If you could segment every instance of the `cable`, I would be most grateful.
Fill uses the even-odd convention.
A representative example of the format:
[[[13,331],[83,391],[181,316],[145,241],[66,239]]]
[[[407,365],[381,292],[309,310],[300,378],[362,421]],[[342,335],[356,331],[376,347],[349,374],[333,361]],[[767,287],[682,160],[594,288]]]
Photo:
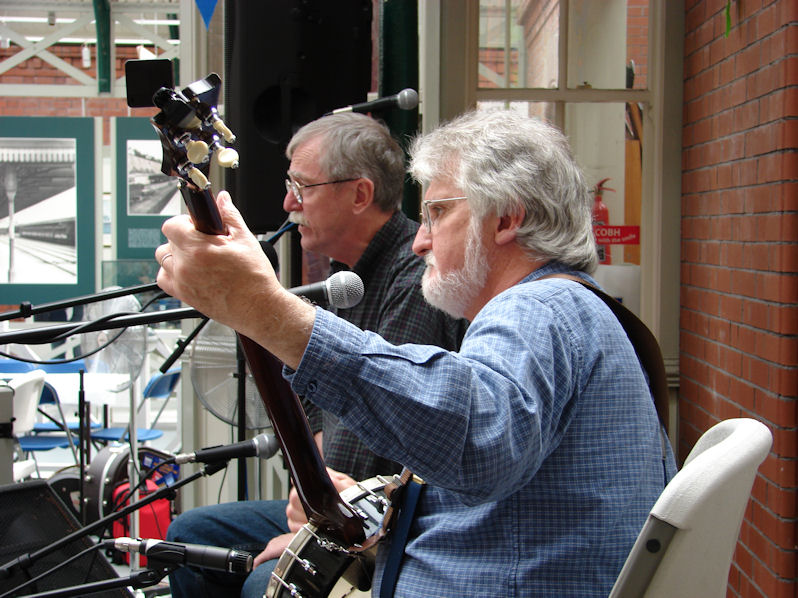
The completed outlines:
[[[9,591],[1,595],[0,598],[6,598],[11,596],[21,589],[35,583],[59,570],[80,558],[91,552],[110,545],[106,542],[103,542],[101,543],[95,544],[85,549],[37,576],[26,581]],[[112,547],[113,543],[110,544]]]

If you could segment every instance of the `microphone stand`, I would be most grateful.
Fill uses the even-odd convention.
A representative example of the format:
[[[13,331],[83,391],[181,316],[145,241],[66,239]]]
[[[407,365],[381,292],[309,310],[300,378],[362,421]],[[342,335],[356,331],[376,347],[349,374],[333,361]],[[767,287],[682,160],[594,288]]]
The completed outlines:
[[[171,564],[167,565],[155,564],[153,569],[149,568],[133,572],[127,576],[114,579],[88,583],[77,586],[22,596],[21,598],[61,598],[86,595],[119,588],[131,587],[135,589],[141,589],[155,585],[171,572],[178,568],[178,565]]]
[[[218,463],[208,464],[200,471],[193,474],[184,480],[180,480],[170,486],[166,486],[159,489],[134,503],[129,504],[120,510],[110,514],[34,552],[19,556],[0,567],[0,579],[7,578],[17,568],[25,570],[37,560],[57,550],[78,539],[103,529],[113,522],[153,502],[162,498],[174,499],[176,490],[204,476],[209,476],[227,467],[228,461],[221,461]],[[49,592],[41,595],[54,596],[70,596],[79,594],[65,594]],[[61,592],[61,589],[54,592]],[[160,579],[152,583],[157,583]]]
[[[147,284],[106,291],[90,295],[86,295],[57,302],[46,303],[39,306],[34,306],[29,302],[22,302],[18,310],[0,313],[0,321],[4,321],[13,319],[30,317],[30,316],[66,308],[84,305],[89,303],[111,299],[128,295],[155,291],[162,292],[155,282]]]
[[[202,314],[192,308],[174,308],[176,309],[130,314],[124,314],[105,320],[85,323],[66,323],[22,330],[9,331],[0,333],[0,344],[12,343],[23,344],[46,344],[60,336],[72,334],[78,329],[80,333],[115,329],[141,325],[145,325],[188,318],[205,318]]]

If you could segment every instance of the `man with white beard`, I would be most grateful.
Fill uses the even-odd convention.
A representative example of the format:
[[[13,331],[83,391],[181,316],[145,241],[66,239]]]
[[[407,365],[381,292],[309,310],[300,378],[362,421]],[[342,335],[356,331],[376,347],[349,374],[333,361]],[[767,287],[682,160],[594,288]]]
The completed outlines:
[[[410,172],[426,186],[421,225],[412,249],[428,263],[422,283],[425,299],[455,317],[466,317],[471,323],[458,353],[426,345],[392,345],[298,299],[282,288],[225,192],[217,201],[230,234],[208,241],[185,216],[171,219],[162,228],[169,242],[155,252],[162,266],[157,281],[166,291],[257,342],[281,359],[294,391],[337,416],[374,451],[403,465],[425,480],[394,591],[396,596],[606,596],[655,500],[675,471],[674,455],[665,441],[643,370],[621,325],[602,301],[582,285],[556,275],[573,275],[589,282],[597,263],[589,190],[563,136],[548,124],[507,111],[467,113],[414,142]],[[375,588],[382,583],[391,534],[378,554]],[[288,513],[292,530],[303,520],[294,494]],[[268,317],[258,315],[257,305],[268,306]]]

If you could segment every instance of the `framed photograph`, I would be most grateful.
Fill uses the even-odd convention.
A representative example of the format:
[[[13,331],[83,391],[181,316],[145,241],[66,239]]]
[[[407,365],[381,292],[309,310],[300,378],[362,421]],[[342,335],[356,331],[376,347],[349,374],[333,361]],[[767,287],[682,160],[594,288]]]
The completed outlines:
[[[95,265],[94,244],[95,200],[94,120],[90,118],[0,117],[0,287],[2,291],[2,304],[51,302],[94,291]]]
[[[116,195],[117,259],[154,259],[154,249],[165,240],[160,231],[161,225],[168,217],[180,213],[182,200],[175,178],[161,173],[162,146],[157,133],[147,117],[115,118],[116,138]]]

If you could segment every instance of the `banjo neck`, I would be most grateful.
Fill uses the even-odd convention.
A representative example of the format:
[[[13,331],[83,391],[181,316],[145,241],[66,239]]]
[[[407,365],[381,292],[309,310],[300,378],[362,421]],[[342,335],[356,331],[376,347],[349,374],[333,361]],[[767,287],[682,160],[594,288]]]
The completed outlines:
[[[208,174],[211,155],[215,155],[221,166],[237,167],[237,153],[223,145],[220,135],[229,143],[235,139],[215,112],[221,80],[215,73],[178,91],[163,87],[155,93],[152,101],[162,110],[151,119],[163,146],[162,173],[177,177],[181,193],[196,229],[210,235],[227,234],[210,189]],[[291,476],[309,520],[345,546],[353,546],[363,543],[365,536],[362,521],[349,504],[343,501],[332,483],[314,439],[301,403],[282,376],[282,365],[277,358],[246,336],[237,334],[239,342],[278,439]]]

